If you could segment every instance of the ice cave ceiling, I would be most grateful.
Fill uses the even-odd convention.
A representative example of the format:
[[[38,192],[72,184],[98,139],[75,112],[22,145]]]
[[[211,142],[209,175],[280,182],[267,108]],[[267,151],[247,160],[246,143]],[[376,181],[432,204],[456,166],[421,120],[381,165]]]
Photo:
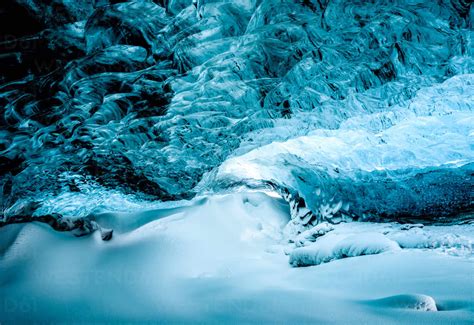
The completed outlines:
[[[0,53],[0,197],[5,222],[22,214],[84,217],[94,211],[94,197],[103,197],[101,204],[112,208],[121,195],[129,200],[180,200],[215,191],[228,191],[243,186],[274,189],[290,202],[293,213],[302,225],[331,220],[387,218],[455,218],[473,209],[474,46],[473,41],[474,9],[469,0],[417,0],[355,1],[333,0],[200,1],[2,0]]]

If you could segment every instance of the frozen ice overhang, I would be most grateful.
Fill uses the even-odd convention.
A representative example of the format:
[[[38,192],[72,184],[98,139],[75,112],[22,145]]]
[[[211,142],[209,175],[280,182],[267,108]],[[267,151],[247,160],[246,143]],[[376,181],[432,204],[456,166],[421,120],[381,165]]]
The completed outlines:
[[[384,112],[346,120],[338,130],[314,130],[307,135],[265,145],[240,156],[232,157],[223,163],[218,170],[217,183],[230,179],[235,181],[246,180],[269,182],[299,194],[314,213],[319,214],[329,206],[340,206],[336,210],[358,219],[370,217],[394,217],[409,216],[413,218],[434,218],[458,213],[471,208],[473,161],[473,131],[474,119],[469,102],[474,96],[473,75],[467,75],[451,79],[440,85],[421,90],[413,100]],[[452,97],[446,98],[446,92],[450,92]],[[342,205],[347,206],[347,210],[339,209]],[[452,94],[457,85],[457,93]],[[385,124],[381,121],[391,121]]]

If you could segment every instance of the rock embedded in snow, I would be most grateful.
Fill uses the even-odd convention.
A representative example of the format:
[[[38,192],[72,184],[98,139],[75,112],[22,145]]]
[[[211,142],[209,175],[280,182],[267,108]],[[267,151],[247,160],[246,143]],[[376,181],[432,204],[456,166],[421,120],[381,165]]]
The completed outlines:
[[[111,240],[113,236],[113,230],[111,229],[100,229],[100,232],[102,240],[107,241]]]

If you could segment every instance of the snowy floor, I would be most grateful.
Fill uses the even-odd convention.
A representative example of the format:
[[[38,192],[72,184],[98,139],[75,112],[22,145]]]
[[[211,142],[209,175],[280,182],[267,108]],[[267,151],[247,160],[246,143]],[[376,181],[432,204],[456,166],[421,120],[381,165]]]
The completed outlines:
[[[220,322],[297,323],[331,322],[352,323],[471,323],[474,319],[474,261],[472,250],[474,239],[474,225],[412,228],[396,224],[373,224],[355,223],[333,226],[316,234],[302,234],[289,243],[284,228],[288,221],[287,205],[280,200],[261,193],[242,193],[197,200],[193,206],[155,212],[158,219],[150,218],[150,212],[134,215],[104,215],[101,222],[117,229],[111,242],[103,242],[98,233],[90,237],[74,238],[70,234],[55,232],[40,224],[13,225],[0,229],[0,324],[34,320],[39,322],[80,321]],[[290,259],[319,265],[305,267],[290,266]]]

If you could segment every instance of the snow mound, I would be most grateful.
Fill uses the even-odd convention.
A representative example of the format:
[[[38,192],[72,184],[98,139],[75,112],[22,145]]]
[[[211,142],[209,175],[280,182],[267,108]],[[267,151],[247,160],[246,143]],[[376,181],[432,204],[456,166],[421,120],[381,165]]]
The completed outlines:
[[[323,237],[310,246],[297,248],[290,253],[290,258],[289,263],[295,267],[316,265],[347,257],[353,257],[367,255],[377,254],[388,251],[396,250],[400,250],[400,246],[396,242],[389,239],[384,235],[377,233],[367,233],[352,235],[347,237],[340,235],[328,235]]]
[[[438,309],[435,300],[431,296],[420,294],[403,294],[369,301],[369,305],[385,308],[410,309],[418,311],[438,311]]]
[[[474,256],[474,234],[472,231],[472,225],[436,225],[406,224],[358,222],[354,223],[343,223],[336,225],[332,225],[328,223],[321,223],[295,236],[293,233],[285,233],[286,238],[288,238],[289,248],[289,252],[298,247],[313,247],[314,241],[318,247],[328,246],[328,249],[333,249],[332,245],[336,242],[354,235],[359,236],[363,236],[367,233],[376,233],[381,235],[398,244],[401,249],[428,249],[454,256],[461,256],[470,257]]]

